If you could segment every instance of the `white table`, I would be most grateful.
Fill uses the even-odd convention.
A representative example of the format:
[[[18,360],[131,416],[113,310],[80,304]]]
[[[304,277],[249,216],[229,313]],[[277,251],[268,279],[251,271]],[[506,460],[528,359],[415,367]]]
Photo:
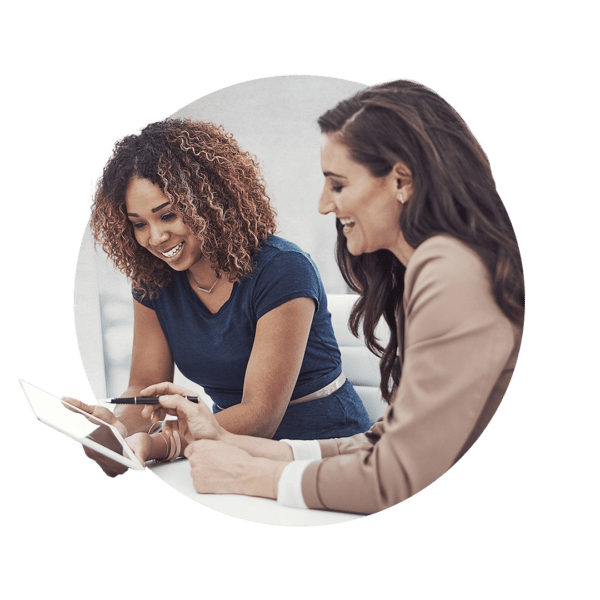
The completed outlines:
[[[274,500],[241,495],[223,494],[199,494],[194,490],[190,471],[190,466],[187,459],[182,458],[168,463],[155,463],[148,467],[151,471],[166,483],[193,500],[220,512],[243,519],[262,523],[278,525],[320,525],[344,522],[360,518],[361,515],[328,511],[300,509],[283,506]]]

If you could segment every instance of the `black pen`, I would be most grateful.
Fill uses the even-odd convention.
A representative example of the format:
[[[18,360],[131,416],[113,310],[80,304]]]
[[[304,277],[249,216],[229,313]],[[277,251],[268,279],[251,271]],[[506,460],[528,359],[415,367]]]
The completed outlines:
[[[155,397],[129,397],[113,398],[102,401],[110,404],[147,405],[155,405],[159,404],[159,397],[153,396]],[[200,397],[188,396],[182,396],[191,402],[198,403]]]

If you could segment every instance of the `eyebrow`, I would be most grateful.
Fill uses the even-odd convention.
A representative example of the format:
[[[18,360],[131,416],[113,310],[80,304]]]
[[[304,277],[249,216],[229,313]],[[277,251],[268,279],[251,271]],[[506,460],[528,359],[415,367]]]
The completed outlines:
[[[170,204],[170,202],[165,202],[159,206],[152,209],[151,210],[152,213],[155,213],[160,210],[166,206]],[[128,216],[137,217],[139,217],[139,214],[135,213],[127,213]]]
[[[346,177],[329,171],[323,172],[323,174],[326,178],[327,177],[331,176],[344,179],[348,179]]]

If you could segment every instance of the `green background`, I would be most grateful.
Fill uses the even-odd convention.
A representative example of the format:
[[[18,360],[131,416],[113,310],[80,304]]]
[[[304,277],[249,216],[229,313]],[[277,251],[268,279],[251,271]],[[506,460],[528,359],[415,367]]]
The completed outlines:
[[[66,596],[217,594],[268,597],[389,594],[413,598],[585,598],[593,594],[592,566],[597,544],[594,446],[597,394],[587,379],[597,353],[590,316],[598,271],[590,263],[598,193],[590,182],[597,130],[592,38],[592,21],[583,3],[481,2],[363,3],[258,3],[203,5],[199,3],[107,2],[99,4],[33,2],[3,9],[2,179],[4,432],[2,436],[4,587],[17,585],[23,597],[55,590]],[[72,293],[75,259],[88,212],[90,177],[96,175],[112,140],[215,89],[251,78],[288,73],[324,74],[368,83],[395,76],[413,77],[436,89],[460,110],[485,147],[521,244],[527,283],[527,324],[519,366],[502,408],[474,450],[444,478],[412,500],[390,511],[347,524],[311,529],[261,526],[226,517],[189,501],[149,475],[129,474],[111,481],[89,464],[77,446],[35,422],[16,382],[19,376],[49,391],[88,399],[92,397],[79,360],[72,319]]]

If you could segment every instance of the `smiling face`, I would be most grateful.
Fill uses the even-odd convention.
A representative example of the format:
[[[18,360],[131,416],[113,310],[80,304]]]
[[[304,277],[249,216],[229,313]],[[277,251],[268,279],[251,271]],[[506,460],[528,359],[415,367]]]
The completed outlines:
[[[125,204],[128,218],[132,223],[136,240],[140,245],[178,271],[185,271],[202,259],[202,255],[198,241],[184,222],[174,211],[169,201],[159,186],[146,179],[138,178],[133,178],[127,188]]]
[[[398,256],[406,244],[401,233],[399,219],[403,203],[411,198],[412,184],[410,173],[402,163],[395,165],[388,175],[381,177],[374,177],[366,167],[351,158],[347,147],[333,134],[326,134],[322,136],[321,155],[322,168],[325,178],[325,184],[319,203],[319,212],[326,214],[333,212],[343,225],[343,233],[347,241],[347,249],[351,254],[358,255],[382,249],[390,250]]]

